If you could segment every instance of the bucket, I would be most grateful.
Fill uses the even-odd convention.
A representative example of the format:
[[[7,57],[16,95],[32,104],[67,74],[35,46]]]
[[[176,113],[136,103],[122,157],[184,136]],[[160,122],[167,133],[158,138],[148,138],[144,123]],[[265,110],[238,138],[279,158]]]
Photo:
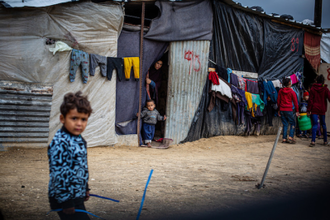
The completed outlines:
[[[311,122],[310,117],[307,116],[307,113],[301,113],[299,117],[298,118],[298,122],[299,128],[301,131],[305,131],[308,130],[312,128],[312,126]]]

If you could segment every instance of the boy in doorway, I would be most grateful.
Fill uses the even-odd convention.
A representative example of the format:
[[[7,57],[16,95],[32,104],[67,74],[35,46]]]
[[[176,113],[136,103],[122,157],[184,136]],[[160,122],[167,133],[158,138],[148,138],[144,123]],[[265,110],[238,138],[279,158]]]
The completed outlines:
[[[79,91],[75,94],[71,93],[66,94],[60,108],[60,121],[63,125],[61,129],[58,130],[48,148],[49,168],[50,173],[49,190],[49,200],[51,209],[62,209],[58,213],[60,219],[70,219],[89,220],[87,213],[75,212],[75,209],[80,209],[85,210],[84,202],[89,199],[88,177],[89,178],[87,159],[87,144],[81,135],[87,125],[88,119],[92,111],[91,105],[86,96],[82,96],[82,92]]]
[[[151,143],[154,137],[155,131],[155,126],[158,120],[159,121],[165,121],[166,119],[166,115],[162,116],[159,113],[155,108],[156,106],[153,100],[147,100],[146,105],[146,107],[144,107],[141,113],[141,117],[143,122],[142,127],[142,137],[147,147],[152,148]],[[140,113],[137,113],[137,117],[138,115]]]

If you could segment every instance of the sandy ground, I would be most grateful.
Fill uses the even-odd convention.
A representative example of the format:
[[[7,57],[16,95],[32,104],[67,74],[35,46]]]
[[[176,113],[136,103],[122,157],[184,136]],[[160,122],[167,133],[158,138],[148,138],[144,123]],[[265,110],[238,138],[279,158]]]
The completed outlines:
[[[255,185],[260,182],[276,137],[272,136],[252,136],[248,137],[236,136],[220,136],[179,145],[173,145],[166,149],[152,149],[127,146],[88,148],[88,157],[91,193],[109,197],[120,201],[119,203],[92,197],[86,204],[87,210],[106,219],[136,219],[144,189],[151,169],[154,170],[147,192],[146,197],[140,219],[174,219],[179,216],[183,219],[193,219],[211,213],[236,213],[251,204],[266,204],[278,200],[283,201],[287,198],[294,198],[307,192],[315,195],[330,185],[330,146],[317,145],[313,148],[308,147],[309,139],[299,139],[296,145],[278,143],[265,183],[266,187],[261,189],[256,189]],[[0,152],[0,209],[5,219],[58,219],[56,212],[46,216],[49,207],[47,195],[48,173],[47,148],[39,149],[17,148],[4,152]],[[330,219],[330,208],[321,208],[321,216],[309,219]],[[324,204],[329,207],[330,203],[328,199]],[[273,214],[279,213],[277,208]],[[260,216],[253,219],[262,219]]]

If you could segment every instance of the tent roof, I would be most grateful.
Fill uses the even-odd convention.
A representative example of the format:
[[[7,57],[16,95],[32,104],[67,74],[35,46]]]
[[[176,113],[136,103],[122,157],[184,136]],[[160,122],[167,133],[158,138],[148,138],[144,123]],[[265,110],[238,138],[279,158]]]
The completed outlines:
[[[251,8],[247,6],[244,6],[239,2],[231,0],[219,0],[233,7],[250,13],[255,14],[262,17],[266,17],[270,19],[275,22],[281,23],[286,25],[293,26],[297,28],[301,28],[304,29],[321,34],[321,33],[318,32],[326,32],[329,30],[325,29],[320,28],[322,27],[317,27],[314,25],[309,25],[305,24],[302,22],[294,20],[286,19],[279,16],[281,15],[273,14],[268,14],[264,11],[261,12]]]
[[[58,4],[70,2],[78,1],[80,0],[2,0],[0,3],[2,3],[6,8],[25,7],[44,7]]]

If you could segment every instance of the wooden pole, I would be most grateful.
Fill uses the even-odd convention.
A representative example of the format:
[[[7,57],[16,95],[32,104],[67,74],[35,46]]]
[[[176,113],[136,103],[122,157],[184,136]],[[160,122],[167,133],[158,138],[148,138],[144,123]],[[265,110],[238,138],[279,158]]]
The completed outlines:
[[[314,25],[317,27],[321,27],[322,15],[322,0],[315,0],[314,15]]]
[[[140,41],[140,56],[139,71],[140,75],[139,73],[139,110],[137,126],[138,144],[139,147],[140,145],[140,121],[141,117],[140,116],[141,112],[142,98],[142,94],[143,70],[143,34],[144,26],[145,8],[145,2],[142,2],[141,22]]]

